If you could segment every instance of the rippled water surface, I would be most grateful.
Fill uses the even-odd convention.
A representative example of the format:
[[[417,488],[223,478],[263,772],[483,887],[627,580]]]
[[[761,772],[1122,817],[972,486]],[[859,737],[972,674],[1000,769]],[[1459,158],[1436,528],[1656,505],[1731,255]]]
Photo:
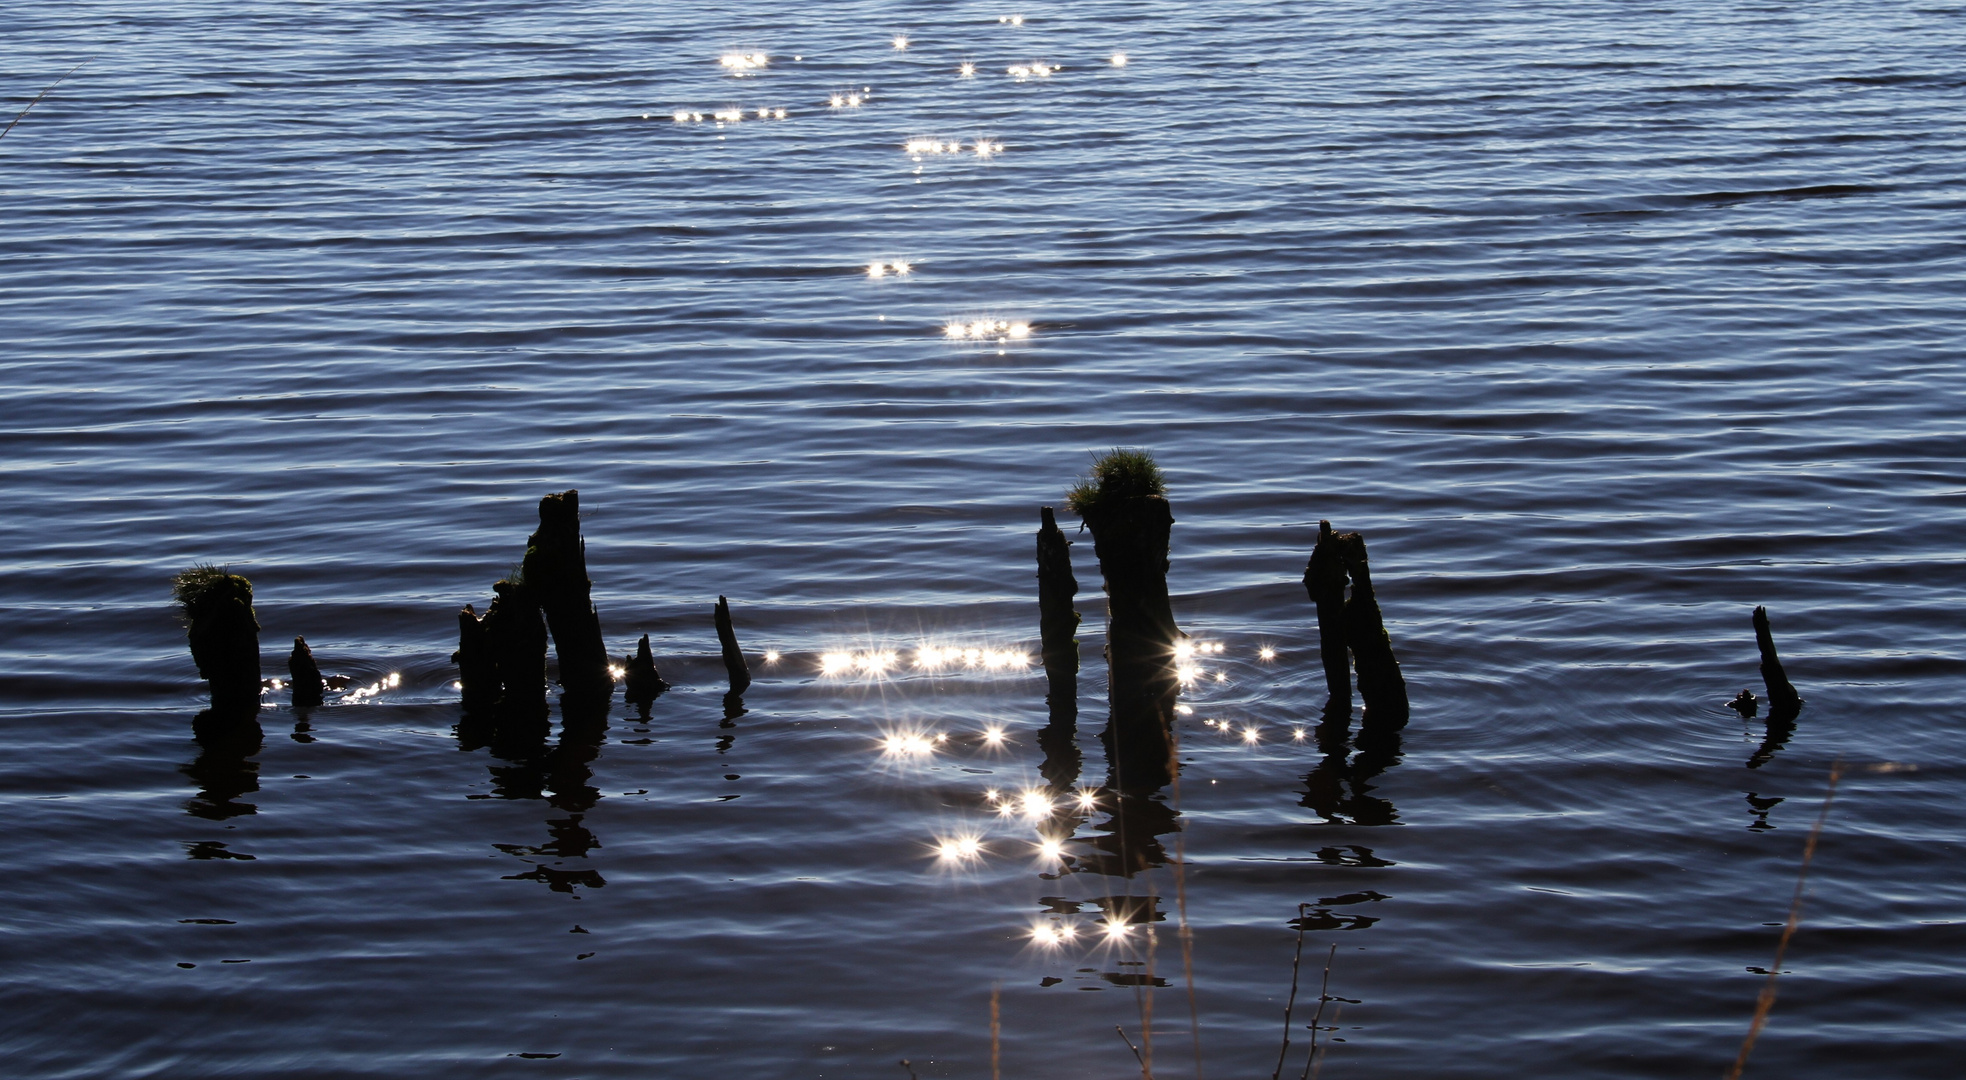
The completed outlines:
[[[1966,8],[1947,3],[832,4],[789,16],[740,5],[423,3],[23,3],[0,12],[8,116],[81,61],[0,143],[0,449],[10,498],[0,522],[0,796],[6,808],[0,1043],[10,1076],[1122,1076],[1140,1069],[1114,1025],[1165,1075],[1261,1076],[1276,1068],[1301,926],[1302,962],[1285,1072],[1299,1074],[1317,1014],[1326,1077],[1717,1076],[1740,1048],[1836,758],[1845,764],[1752,1077],[1954,1077],[1966,1028],[1962,606],[1965,602]],[[1036,656],[1036,514],[1109,446],[1151,447],[1170,479],[1176,615],[1206,651],[1184,700],[1180,783],[1129,810],[1058,808],[1063,853],[1041,854],[1018,792],[1104,780],[1102,610],[1090,540],[1075,548],[1086,621],[1077,743],[1041,742],[1045,679],[986,650]],[[607,727],[496,755],[458,727],[454,616],[519,559],[540,495],[577,487],[602,628],[617,654],[647,632],[673,690],[642,720],[618,702]],[[1398,737],[1312,736],[1323,694],[1313,613],[1298,580],[1320,517],[1365,534],[1414,714]],[[308,711],[270,691],[257,728],[193,732],[203,695],[167,594],[170,573],[207,560],[252,578],[268,676],[298,633],[351,689]],[[1749,612],[1764,603],[1806,708],[1787,737],[1722,705],[1758,679]],[[758,682],[727,712],[709,606],[727,594]],[[822,674],[825,653],[894,650],[890,671]],[[985,649],[973,666],[914,667],[922,643]]]

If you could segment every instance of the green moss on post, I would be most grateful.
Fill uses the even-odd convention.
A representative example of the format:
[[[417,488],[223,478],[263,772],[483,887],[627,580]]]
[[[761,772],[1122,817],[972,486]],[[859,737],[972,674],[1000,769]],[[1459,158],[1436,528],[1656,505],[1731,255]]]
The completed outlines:
[[[205,563],[186,570],[173,577],[173,594],[188,628],[189,647],[201,678],[208,682],[213,710],[256,710],[260,701],[261,681],[257,623],[252,606],[252,587],[247,578]]]

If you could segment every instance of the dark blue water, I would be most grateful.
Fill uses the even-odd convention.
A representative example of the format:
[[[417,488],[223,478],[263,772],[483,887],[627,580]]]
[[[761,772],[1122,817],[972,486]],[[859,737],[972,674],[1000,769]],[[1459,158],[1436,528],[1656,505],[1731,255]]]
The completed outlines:
[[[1965,750],[1966,490],[1966,8],[1938,3],[836,5],[784,17],[741,5],[433,3],[25,3],[0,12],[6,118],[81,61],[0,143],[0,446],[9,500],[0,524],[1,1053],[15,1077],[907,1076],[991,1076],[993,990],[1003,1076],[1126,1076],[1147,1028],[1157,1075],[1263,1076],[1276,1067],[1301,913],[1303,962],[1287,1071],[1300,1071],[1330,946],[1324,1077],[1718,1076],[1744,1037],[1835,759],[1845,764],[1752,1077],[1954,1077],[1966,1023]],[[1034,667],[915,668],[922,643],[1036,655],[1036,514],[1112,445],[1151,447],[1169,474],[1177,616],[1211,651],[1184,699],[1182,780],[1134,818],[1087,812],[1059,858],[1035,852],[1036,826],[988,801],[1041,783],[1044,682]],[[519,559],[540,495],[578,487],[602,627],[617,653],[648,632],[672,691],[644,722],[618,704],[606,733],[503,759],[456,731],[455,613]],[[1399,740],[1313,745],[1323,689],[1312,610],[1298,581],[1319,518],[1363,532],[1415,710]],[[304,712],[270,691],[257,735],[193,740],[203,693],[169,600],[169,575],[208,560],[252,578],[269,676],[299,633],[350,690]],[[1758,680],[1749,611],[1765,603],[1805,710],[1785,740],[1722,705]],[[1104,693],[1097,566],[1082,541],[1081,785],[1101,783]],[[728,594],[759,680],[728,721],[709,605]],[[825,653],[894,650],[885,674],[822,674]],[[1125,898],[1154,896],[1166,920],[1102,937]],[[928,754],[883,752],[885,735],[949,735]],[[936,843],[967,836],[979,858],[939,859]]]

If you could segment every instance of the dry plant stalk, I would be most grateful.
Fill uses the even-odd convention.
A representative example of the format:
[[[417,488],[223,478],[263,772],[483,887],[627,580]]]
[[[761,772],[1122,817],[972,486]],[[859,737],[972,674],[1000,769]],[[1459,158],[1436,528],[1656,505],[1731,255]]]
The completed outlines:
[[[991,1069],[992,1080],[1000,1080],[1000,983],[994,983],[992,989],[990,1004]]]
[[[1806,878],[1843,769],[1840,755],[1831,766],[1825,797],[1817,819],[1806,840],[1796,885],[1787,920],[1779,940],[1773,963],[1759,995],[1751,1025],[1736,1059],[1726,1075],[1726,1080],[1739,1080],[1752,1049],[1769,1017],[1777,996],[1777,983],[1786,950],[1798,925],[1803,903]]]

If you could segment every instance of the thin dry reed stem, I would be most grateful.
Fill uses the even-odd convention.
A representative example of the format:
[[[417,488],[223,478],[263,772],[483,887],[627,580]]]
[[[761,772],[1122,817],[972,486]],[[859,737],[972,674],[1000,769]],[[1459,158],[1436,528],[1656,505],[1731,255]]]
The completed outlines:
[[[1317,1059],[1319,1047],[1319,1035],[1321,1019],[1325,1004],[1329,1001],[1328,986],[1330,971],[1335,955],[1336,944],[1334,942],[1330,947],[1320,986],[1319,1004],[1311,1023],[1312,1038],[1310,1052],[1303,1072],[1300,1076],[1300,1080],[1308,1080],[1313,1064]]]
[[[1283,1024],[1283,1035],[1276,1066],[1273,1070],[1272,1080],[1278,1080],[1290,1045],[1291,1018],[1298,986],[1304,930],[1304,914],[1305,904],[1299,903],[1298,931],[1292,969],[1292,982],[1287,1000]]]
[[[33,99],[4,130],[0,130],[0,139],[4,138],[28,113],[36,105],[63,81],[71,75],[82,66],[92,61],[95,57],[90,57],[79,63],[66,72]]]
[[[1000,1080],[1000,983],[994,983],[992,989],[990,1004],[991,1070],[992,1080]]]
[[[1137,1060],[1141,1064],[1144,1077],[1146,1074],[1146,1064],[1140,1053],[1139,1047],[1134,1044],[1125,1034],[1122,1025],[1115,1024],[1115,1030],[1133,1053]]]
[[[1150,899],[1148,922],[1145,928],[1148,946],[1145,983],[1142,989],[1142,1024],[1143,1074],[1146,1080],[1152,1080],[1153,1041],[1152,1036],[1154,989],[1157,934],[1151,921],[1154,905]]]
[[[1817,819],[1806,840],[1796,885],[1785,927],[1779,939],[1773,963],[1759,995],[1751,1025],[1736,1059],[1726,1075],[1726,1080],[1738,1080],[1753,1047],[1768,1019],[1776,999],[1777,983],[1786,950],[1798,925],[1803,903],[1806,878],[1842,772],[1842,759],[1840,754],[1831,767],[1825,797]]]

